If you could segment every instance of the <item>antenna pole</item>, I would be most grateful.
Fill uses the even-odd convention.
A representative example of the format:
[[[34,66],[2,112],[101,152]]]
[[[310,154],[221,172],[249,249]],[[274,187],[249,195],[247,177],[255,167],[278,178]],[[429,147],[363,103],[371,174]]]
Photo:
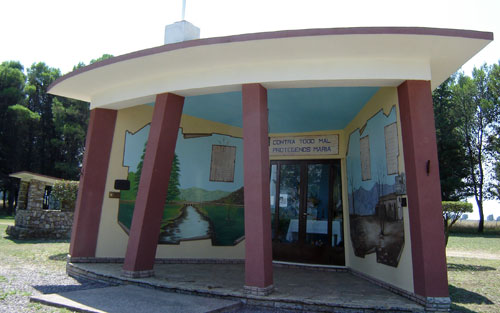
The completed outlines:
[[[182,13],[182,20],[185,20],[185,14],[186,4],[186,0],[183,0]]]

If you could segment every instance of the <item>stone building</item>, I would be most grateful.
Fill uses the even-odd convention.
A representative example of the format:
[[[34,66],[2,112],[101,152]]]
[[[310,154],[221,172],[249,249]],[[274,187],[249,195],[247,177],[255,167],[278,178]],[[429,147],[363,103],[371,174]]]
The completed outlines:
[[[54,203],[51,203],[50,198],[51,189],[55,182],[59,181],[62,179],[24,171],[11,174],[10,176],[21,180],[19,189],[16,213],[14,226],[9,226],[6,231],[9,235],[17,239],[33,239],[37,238],[60,239],[66,239],[70,238],[74,212],[70,209],[60,210],[58,206],[54,208]]]

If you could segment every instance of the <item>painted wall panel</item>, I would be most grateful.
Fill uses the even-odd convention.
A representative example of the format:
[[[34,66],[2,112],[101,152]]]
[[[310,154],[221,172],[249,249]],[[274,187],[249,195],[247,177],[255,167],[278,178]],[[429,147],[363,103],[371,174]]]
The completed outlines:
[[[183,115],[179,132],[179,141],[177,150],[179,165],[179,183],[180,191],[187,191],[188,200],[205,200],[215,196],[219,199],[225,197],[242,187],[242,148],[241,129],[228,125],[208,121],[187,115]],[[230,231],[230,237],[226,234],[219,236],[225,246],[214,247],[214,238],[188,233],[188,238],[198,240],[177,242],[178,236],[170,236],[169,240],[177,244],[160,245],[157,250],[157,257],[190,258],[233,258],[240,259],[244,258],[244,241],[240,239],[243,234],[243,206],[231,206],[227,211],[222,204],[223,210],[213,207],[212,203],[205,203],[204,211],[191,209],[187,212],[174,203],[170,208],[170,212],[177,210],[179,216],[173,216],[194,219],[198,222],[204,222],[211,231],[221,226],[210,222],[209,218],[203,217],[202,213],[222,216],[222,223],[241,225]],[[153,108],[147,105],[143,105],[119,111],[111,155],[111,162],[106,185],[106,194],[113,190],[114,180],[130,178],[130,172],[136,173],[148,134]],[[127,191],[121,191],[122,199],[105,198],[99,231],[99,236],[96,257],[123,257],[126,249],[128,238],[126,225],[119,220],[124,217],[120,215],[120,203],[135,190],[129,190],[127,196]],[[234,182],[230,183],[209,182],[210,160],[211,147],[212,143],[231,145],[235,146],[237,151]],[[226,133],[227,135],[202,133],[207,130],[217,133]],[[225,202],[235,202],[233,197]],[[181,162],[182,158],[190,159],[186,162]],[[241,221],[236,221],[241,214]],[[204,193],[201,189],[207,188]],[[167,236],[164,231],[162,235]],[[182,175],[183,170],[186,174]]]
[[[344,194],[348,200],[345,207],[349,213],[345,227],[346,241],[346,264],[353,269],[411,292],[413,291],[413,282],[411,254],[411,244],[408,221],[408,209],[400,206],[400,198],[405,196],[404,171],[399,116],[397,101],[397,93],[395,88],[381,88],[345,129],[347,145],[347,152],[344,164],[346,172]],[[364,154],[368,155],[370,166],[368,170],[370,175],[363,175],[362,158]],[[368,146],[362,151],[363,138],[370,138],[366,142]],[[387,130],[386,126],[390,128],[396,123],[396,133]],[[389,163],[387,159],[388,154],[393,154]],[[397,145],[393,142],[397,135]],[[393,172],[396,165],[398,172]],[[387,147],[393,148],[388,152]]]
[[[243,156],[242,139],[224,135],[214,134],[196,135],[199,137],[185,136],[180,129],[178,134],[173,167],[163,215],[160,243],[170,244],[189,239],[198,238],[211,238],[214,245],[233,245],[241,240],[244,234],[243,205]],[[130,228],[140,175],[149,125],[147,125],[134,134],[127,132],[125,142],[124,165],[129,168],[128,178],[131,183],[130,190],[121,192],[119,215],[119,222],[126,231]],[[218,147],[223,146],[230,148],[236,153],[235,158],[231,159],[233,173],[232,178],[224,182],[210,180],[210,171],[214,161],[212,151],[214,146]],[[217,160],[223,164],[225,160]]]

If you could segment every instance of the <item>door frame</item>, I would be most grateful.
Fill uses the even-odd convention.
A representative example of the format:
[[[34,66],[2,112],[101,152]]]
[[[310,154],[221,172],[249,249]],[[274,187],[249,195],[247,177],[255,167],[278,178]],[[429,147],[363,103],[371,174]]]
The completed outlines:
[[[279,199],[281,179],[281,166],[284,165],[296,164],[300,166],[300,183],[299,187],[300,193],[298,240],[296,243],[283,243],[273,238],[273,258],[279,260],[307,263],[345,265],[345,259],[344,246],[332,246],[332,223],[336,216],[336,210],[334,210],[333,188],[335,181],[335,177],[339,177],[339,183],[342,184],[341,173],[341,159],[289,159],[287,160],[270,160],[270,171],[272,170],[272,166],[276,164],[276,193],[274,206],[275,208],[275,215],[273,228],[277,231],[279,228]],[[308,185],[308,164],[330,164],[329,174],[328,215],[327,224],[328,230],[326,247],[321,251],[315,251],[317,248],[306,243],[307,209]],[[342,218],[341,232],[344,239],[343,226],[344,218]],[[305,254],[309,253],[319,256],[315,258],[312,254],[310,257]],[[342,201],[342,193],[339,195]]]

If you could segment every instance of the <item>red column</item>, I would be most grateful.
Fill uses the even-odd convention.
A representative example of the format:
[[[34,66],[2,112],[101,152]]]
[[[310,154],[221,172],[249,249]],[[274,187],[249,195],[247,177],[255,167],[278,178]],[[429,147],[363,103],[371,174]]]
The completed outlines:
[[[273,291],[272,257],[271,226],[269,178],[268,117],[267,98],[267,90],[259,84],[248,84],[242,86],[243,124],[244,164],[245,245],[246,250],[245,263],[245,289],[251,293],[267,295]]]
[[[117,111],[106,109],[93,109],[90,113],[90,117],[86,140],[85,150],[77,200],[76,205],[71,237],[70,250],[72,261],[82,260],[95,257],[98,234],[103,201],[105,193],[105,187],[115,126]]]
[[[449,296],[448,289],[446,261],[439,172],[433,108],[430,81],[406,81],[398,87],[398,92],[405,166],[412,253],[414,285],[415,294],[429,298]]]
[[[152,276],[161,222],[168,186],[182,112],[184,98],[170,93],[157,95],[143,165],[129,238],[122,275],[129,277],[145,277]]]

